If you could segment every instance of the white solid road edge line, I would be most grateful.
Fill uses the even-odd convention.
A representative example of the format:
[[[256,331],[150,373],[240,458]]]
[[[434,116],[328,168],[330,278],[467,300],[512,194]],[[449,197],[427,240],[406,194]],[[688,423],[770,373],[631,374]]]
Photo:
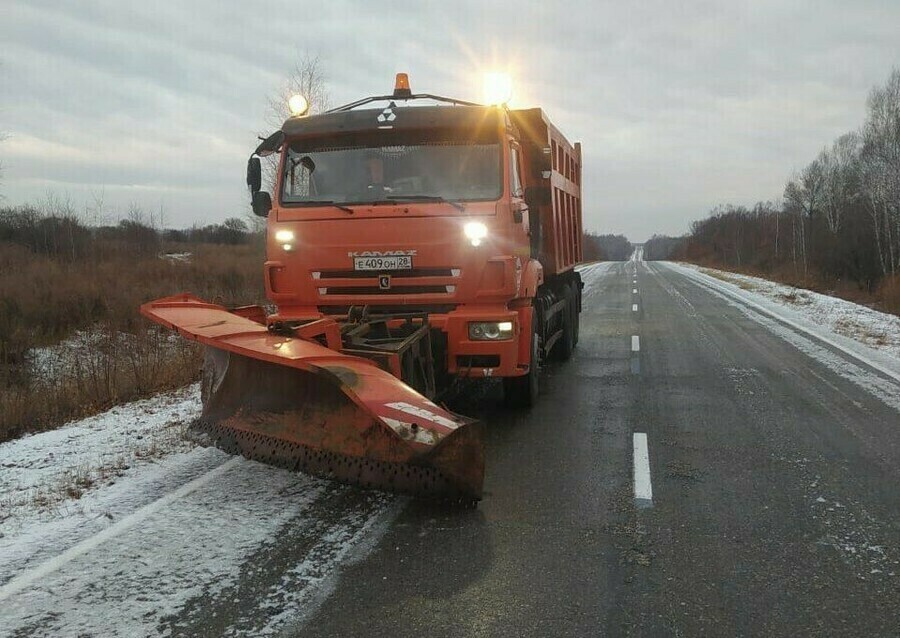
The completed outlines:
[[[632,352],[638,352],[640,349],[640,343],[639,336],[635,335],[631,337],[631,348]]]
[[[634,494],[635,502],[638,507],[652,507],[652,488],[650,470],[648,446],[646,433],[639,433],[635,432],[633,436],[634,482]]]
[[[698,283],[729,297],[736,301],[756,310],[760,314],[762,314],[810,336],[834,348],[872,368],[895,381],[900,382],[900,375],[888,369],[867,357],[848,348],[823,335],[816,332],[772,311],[753,301],[745,298],[725,286],[721,286],[710,276],[683,266],[678,266]],[[691,277],[691,273],[695,274],[695,277]]]
[[[221,465],[203,474],[163,497],[146,505],[92,536],[82,541],[55,557],[49,559],[35,568],[24,572],[13,578],[0,588],[0,602],[28,587],[41,578],[61,568],[73,560],[81,556],[132,527],[160,509],[196,490],[225,472],[237,463],[242,461],[244,457],[234,457]]]
[[[633,312],[637,312],[638,310],[638,304],[632,304],[632,310]]]

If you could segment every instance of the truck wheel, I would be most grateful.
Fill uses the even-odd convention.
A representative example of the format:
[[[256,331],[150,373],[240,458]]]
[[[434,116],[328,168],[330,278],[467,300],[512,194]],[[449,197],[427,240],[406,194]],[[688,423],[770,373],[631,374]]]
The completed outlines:
[[[538,322],[534,320],[531,338],[531,363],[528,374],[517,377],[507,377],[503,378],[504,400],[507,406],[517,408],[530,408],[536,404],[539,391],[540,357],[540,338],[538,334]]]
[[[569,285],[563,286],[562,296],[566,303],[562,312],[562,335],[557,342],[554,348],[555,359],[559,361],[566,361],[571,358],[575,347],[575,340],[576,338],[574,326],[578,319],[577,306],[577,302],[574,291]]]

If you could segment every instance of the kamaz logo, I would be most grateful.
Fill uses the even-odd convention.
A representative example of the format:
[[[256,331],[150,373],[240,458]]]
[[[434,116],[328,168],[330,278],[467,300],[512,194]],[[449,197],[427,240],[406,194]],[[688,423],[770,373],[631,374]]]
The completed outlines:
[[[354,251],[348,252],[348,256],[352,258],[357,257],[379,257],[402,256],[415,256],[418,252],[415,250],[396,250],[394,251],[366,251],[358,252]]]

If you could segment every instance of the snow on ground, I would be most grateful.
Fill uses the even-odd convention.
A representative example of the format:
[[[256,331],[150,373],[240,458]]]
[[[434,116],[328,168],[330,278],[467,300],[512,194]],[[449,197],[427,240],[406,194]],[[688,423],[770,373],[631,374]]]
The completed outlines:
[[[76,494],[91,487],[114,482],[118,475],[136,465],[146,464],[154,458],[195,447],[183,437],[186,424],[200,415],[199,384],[194,384],[183,389],[116,407],[104,413],[81,420],[60,428],[0,444],[0,538],[26,518],[52,516],[64,500],[67,508],[77,507]]]
[[[758,303],[761,297],[767,304],[777,306],[781,311],[788,310],[796,318],[801,319],[820,329],[824,327],[832,333],[846,337],[900,360],[900,317],[872,309],[843,299],[750,276],[701,267],[691,264],[678,264],[683,267],[708,275],[728,284],[735,293],[753,293]]]
[[[163,253],[159,254],[159,258],[165,260],[169,261],[173,263],[182,262],[190,262],[192,257],[192,252],[182,252],[180,253]]]
[[[186,424],[200,413],[197,386],[122,406],[55,430],[0,444],[0,635],[70,636],[97,635],[191,635],[215,622],[206,615],[210,606],[222,608],[221,634],[254,636],[273,635],[320,600],[333,583],[341,563],[359,548],[376,542],[405,499],[361,491],[300,474],[284,471],[192,443],[183,436]]]
[[[610,269],[617,265],[618,262],[596,262],[580,265],[576,268],[580,274],[584,283],[583,294],[585,296],[590,293],[594,287]]]

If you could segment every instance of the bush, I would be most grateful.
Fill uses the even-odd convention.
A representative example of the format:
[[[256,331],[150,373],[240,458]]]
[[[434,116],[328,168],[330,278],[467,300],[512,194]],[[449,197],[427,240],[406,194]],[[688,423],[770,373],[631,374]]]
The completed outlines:
[[[195,378],[200,365],[195,345],[176,340],[139,316],[139,306],[147,300],[187,291],[224,304],[262,303],[265,299],[262,275],[265,249],[232,223],[229,227],[228,244],[176,243],[164,239],[175,235],[160,233],[134,219],[110,227],[90,228],[70,216],[45,215],[31,207],[0,209],[0,441],[30,431],[45,429],[114,404],[184,384]],[[36,349],[57,344],[75,335],[87,335],[96,341],[63,368],[48,376],[28,363]],[[179,259],[167,258],[165,253],[179,254]]]

